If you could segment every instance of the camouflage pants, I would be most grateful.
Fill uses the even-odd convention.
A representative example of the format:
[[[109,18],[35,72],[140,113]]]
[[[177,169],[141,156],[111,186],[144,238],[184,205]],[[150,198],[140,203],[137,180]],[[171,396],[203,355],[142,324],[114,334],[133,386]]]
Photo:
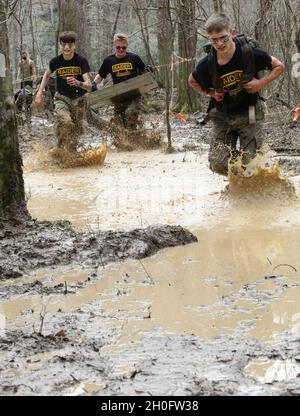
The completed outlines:
[[[132,97],[125,101],[124,102],[116,103],[114,108],[114,112],[115,116],[124,126],[126,128],[133,130],[137,128],[139,120],[139,116],[141,108],[141,104],[142,100],[141,95],[136,97]]]
[[[248,112],[235,115],[228,115],[213,109],[209,112],[209,118],[213,123],[213,130],[210,143],[209,158],[209,166],[212,171],[226,176],[228,172],[228,162],[238,154],[241,154],[243,164],[245,165],[256,155],[256,151],[262,146],[262,140],[261,123],[264,118],[264,113],[259,103],[255,108],[256,112],[256,123],[250,125]],[[237,149],[238,140],[239,138],[239,149]]]
[[[86,106],[86,101],[85,96],[79,97],[81,98],[72,99],[56,92],[54,97],[54,101],[56,120],[56,130],[58,142],[58,147],[63,148],[69,151],[76,151],[77,146],[79,137],[83,132],[83,127],[82,122],[85,114]]]

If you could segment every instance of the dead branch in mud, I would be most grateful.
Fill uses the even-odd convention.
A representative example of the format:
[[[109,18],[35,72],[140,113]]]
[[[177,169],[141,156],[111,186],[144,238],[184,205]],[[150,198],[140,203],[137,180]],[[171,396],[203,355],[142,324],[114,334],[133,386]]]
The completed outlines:
[[[51,298],[49,298],[46,304],[47,305],[43,305],[40,312],[40,317],[41,323],[40,321],[40,326],[38,334],[41,336],[43,336],[42,332],[43,330],[44,322],[47,311],[47,307],[49,303],[50,299]]]
[[[284,266],[285,266],[292,268],[296,273],[297,271],[297,269],[293,266],[289,264],[283,263],[281,264],[279,264],[275,266],[272,270],[272,272],[279,267]]]
[[[142,261],[140,259],[139,262],[142,266],[143,269],[146,274],[147,278],[150,280],[150,284],[154,285],[155,283],[154,279],[151,277]]]

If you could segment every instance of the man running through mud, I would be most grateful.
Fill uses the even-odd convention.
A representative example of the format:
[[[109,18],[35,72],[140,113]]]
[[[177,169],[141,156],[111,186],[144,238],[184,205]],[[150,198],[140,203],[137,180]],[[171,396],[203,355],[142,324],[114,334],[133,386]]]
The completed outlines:
[[[21,51],[21,60],[18,65],[18,69],[17,80],[21,82],[21,87],[19,91],[15,94],[15,98],[18,120],[23,125],[23,120],[22,116],[23,110],[25,113],[26,120],[29,126],[30,125],[31,119],[31,106],[33,99],[33,86],[37,79],[36,68],[34,62],[28,56],[27,51]]]
[[[142,74],[146,71],[146,66],[140,57],[133,53],[127,51],[128,45],[128,39],[126,35],[118,32],[114,37],[114,41],[115,53],[105,58],[92,84],[92,91],[96,90],[99,83],[110,74],[112,77],[114,85]],[[123,98],[117,98],[117,102],[115,104],[115,116],[118,122],[124,127],[130,130],[134,130],[137,128],[142,98],[140,93],[135,92],[131,93],[127,93]]]
[[[205,27],[207,34],[212,46],[210,53],[199,61],[196,68],[189,77],[189,85],[198,92],[211,96],[210,110],[208,116],[213,123],[213,130],[210,144],[209,159],[210,169],[214,172],[225,175],[228,173],[228,164],[232,157],[236,155],[237,141],[239,137],[239,152],[242,156],[243,167],[255,156],[256,152],[262,145],[261,130],[261,123],[264,118],[258,93],[263,87],[272,82],[284,72],[284,65],[276,58],[259,48],[250,46],[250,51],[253,63],[253,75],[247,78],[247,67],[251,58],[244,59],[242,48],[235,31],[232,27],[228,17],[224,14],[213,14],[207,21]],[[267,69],[270,71],[262,78],[258,80],[258,71]]]
[[[86,105],[85,94],[91,88],[91,84],[89,76],[90,68],[87,60],[82,56],[75,52],[76,33],[68,31],[60,34],[59,39],[59,45],[61,54],[50,61],[49,67],[44,74],[41,84],[37,93],[35,101],[38,109],[42,110],[44,106],[43,92],[49,80],[52,73],[56,70],[57,78],[57,91],[54,97],[54,101],[56,120],[56,126],[58,142],[58,147],[66,150],[70,152],[75,152],[77,147],[79,136],[83,131],[82,121],[85,113]]]
[[[18,80],[21,80],[21,88],[28,86],[33,87],[33,83],[35,83],[37,79],[36,68],[34,62],[28,56],[27,52],[23,51],[21,54],[21,60],[18,65],[18,74],[17,76]]]

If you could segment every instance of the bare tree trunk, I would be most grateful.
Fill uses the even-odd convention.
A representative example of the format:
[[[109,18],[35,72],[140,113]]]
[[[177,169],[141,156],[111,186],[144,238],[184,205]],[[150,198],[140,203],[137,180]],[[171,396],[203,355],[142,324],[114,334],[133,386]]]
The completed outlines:
[[[58,28],[59,32],[66,31],[72,31],[76,32],[78,36],[76,44],[76,49],[78,53],[84,56],[89,60],[90,49],[88,44],[87,35],[87,24],[85,8],[86,6],[86,0],[78,1],[80,0],[58,0],[59,14],[59,23]]]
[[[38,72],[37,63],[37,58],[36,45],[36,41],[34,29],[33,20],[33,9],[32,0],[30,0],[29,5],[29,14],[30,28],[32,40],[32,57],[35,64],[36,69]]]
[[[134,0],[134,9],[137,15],[140,24],[142,37],[144,46],[145,48],[148,62],[154,69],[157,75],[157,71],[155,67],[154,60],[153,60],[150,48],[149,39],[149,33],[147,27],[147,16],[146,12],[142,18],[142,15],[139,6],[140,1],[139,3],[137,0]]]
[[[9,58],[9,48],[7,32],[6,16],[4,0],[0,0],[0,95],[0,105],[1,109],[0,116],[0,227],[4,221],[23,220],[27,219],[29,215],[26,208],[24,186],[22,170],[22,161],[19,149],[17,130],[17,124],[13,97]]]
[[[259,16],[255,24],[255,37],[258,41],[261,47],[266,48],[264,49],[268,50],[268,38],[269,40],[268,34],[268,30],[270,23],[270,14],[272,10],[273,0],[260,0],[260,6],[259,10],[258,15]]]
[[[14,19],[10,19],[7,23],[8,35],[9,41],[10,39],[9,45],[10,49],[11,67],[13,70],[12,76],[14,80],[17,78],[18,69],[18,65],[20,57],[19,51],[18,50],[19,46],[19,42],[17,38],[17,34],[16,23]]]
[[[242,32],[241,31],[241,4],[240,0],[232,0],[232,7],[234,18],[234,26],[238,33]]]
[[[178,26],[178,41],[179,59],[181,59],[179,66],[178,89],[178,98],[177,107],[178,111],[188,111],[192,112],[197,110],[196,93],[189,87],[187,82],[189,75],[194,67],[195,62],[194,62],[196,53],[197,33],[195,23],[195,4],[194,0],[177,0]]]
[[[161,50],[164,52],[160,55],[161,63],[161,72],[163,76],[166,93],[166,117],[167,133],[168,141],[167,152],[172,152],[173,148],[172,147],[171,128],[170,121],[170,110],[171,92],[172,86],[170,81],[171,77],[170,72],[174,70],[172,63],[173,48],[174,38],[174,30],[172,22],[171,13],[171,9],[170,0],[158,0],[158,8],[159,6],[158,14],[161,20],[161,26],[165,29],[161,31],[160,36],[159,50]]]
[[[297,52],[300,53],[300,19],[299,2],[294,0],[284,0],[285,4],[291,15],[293,19],[294,25],[293,24],[294,36],[294,40],[296,48],[297,48]]]
[[[20,1],[19,6],[19,12],[17,15],[17,11],[14,11],[13,14],[15,21],[17,22],[20,36],[20,39],[18,47],[19,57],[17,58],[21,59],[21,53],[23,50],[23,29],[24,15],[22,18],[22,4]]]
[[[296,0],[285,0],[285,4],[288,11],[291,17],[293,22],[293,26],[292,31],[293,31],[294,43],[296,47],[297,53],[300,53],[300,17],[299,2]],[[294,78],[295,80],[294,84],[296,85],[297,93],[296,92],[297,97],[296,98],[297,102],[299,102],[300,80],[300,76]],[[286,70],[290,72],[291,72],[290,68],[291,70],[292,65]]]
[[[217,13],[219,13],[223,12],[223,0],[213,0],[214,11]]]
[[[103,2],[101,13],[99,8],[98,13],[98,18],[99,26],[102,30],[99,33],[99,44],[100,54],[98,63],[100,68],[101,63],[105,57],[111,54],[112,50],[112,24],[110,20],[111,16],[111,8],[109,4]],[[102,13],[102,18],[101,16]]]
[[[122,0],[121,0],[118,5],[115,21],[112,29],[111,38],[111,45],[113,45],[113,39],[117,29],[119,19],[122,5]]]
[[[157,39],[158,47],[158,62],[161,69],[159,73],[159,81],[162,86],[166,86],[166,79],[169,75],[168,71],[165,70],[166,66],[170,64],[171,60],[170,57],[173,53],[174,33],[173,25],[172,21],[171,14],[170,0],[156,0],[157,11],[158,25]]]

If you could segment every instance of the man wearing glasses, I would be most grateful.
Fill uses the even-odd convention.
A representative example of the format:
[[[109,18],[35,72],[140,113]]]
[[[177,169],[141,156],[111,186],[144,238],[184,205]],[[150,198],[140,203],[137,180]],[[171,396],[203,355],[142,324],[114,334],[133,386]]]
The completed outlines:
[[[114,41],[115,53],[105,58],[92,84],[92,91],[96,90],[99,83],[110,74],[112,77],[114,85],[140,75],[145,72],[146,68],[144,63],[138,55],[127,51],[128,45],[128,40],[126,35],[118,32],[114,37]],[[115,118],[126,128],[134,131],[137,127],[139,114],[141,106],[141,97],[140,93],[134,92],[132,93],[126,93],[126,97],[118,97],[117,101],[115,104]]]
[[[258,47],[249,46],[252,59],[253,74],[249,77],[247,73],[247,66],[240,42],[235,31],[232,27],[226,14],[218,13],[212,15],[207,21],[205,27],[207,34],[212,46],[210,53],[200,60],[195,69],[189,77],[189,85],[198,92],[203,93],[211,97],[209,118],[213,123],[213,130],[210,143],[209,158],[210,169],[214,172],[225,175],[228,173],[228,164],[237,153],[241,154],[243,166],[248,164],[262,144],[261,125],[264,115],[259,100],[258,92],[265,86],[275,80],[284,70],[284,65],[277,59]],[[270,70],[263,78],[259,79],[258,74],[260,70]],[[239,138],[239,152],[237,152],[237,142]]]

